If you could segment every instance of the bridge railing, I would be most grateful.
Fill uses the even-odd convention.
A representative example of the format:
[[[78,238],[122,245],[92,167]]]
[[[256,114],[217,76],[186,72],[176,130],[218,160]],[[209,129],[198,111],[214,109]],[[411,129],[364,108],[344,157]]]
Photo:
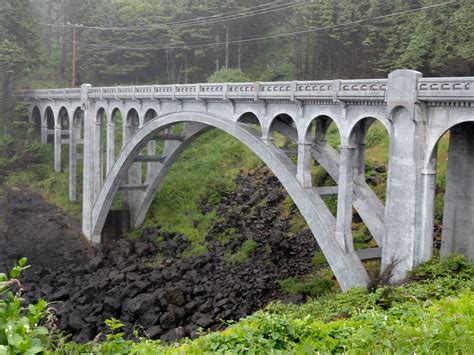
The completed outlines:
[[[277,99],[300,100],[322,99],[345,100],[384,100],[388,84],[388,79],[372,79],[368,80],[343,80],[309,81],[261,82],[233,83],[214,83],[134,86],[99,87],[88,87],[88,97],[92,99],[185,99],[242,99],[265,100]],[[424,101],[451,100],[474,100],[474,77],[461,77],[459,78],[419,78],[417,87],[419,99]],[[27,90],[18,92],[17,97],[24,99],[81,99],[81,88],[72,89],[55,89]]]
[[[474,100],[474,77],[452,77],[450,78],[422,78],[418,80],[418,96],[420,100],[427,101],[436,101],[440,99],[453,99],[451,100],[467,99]]]

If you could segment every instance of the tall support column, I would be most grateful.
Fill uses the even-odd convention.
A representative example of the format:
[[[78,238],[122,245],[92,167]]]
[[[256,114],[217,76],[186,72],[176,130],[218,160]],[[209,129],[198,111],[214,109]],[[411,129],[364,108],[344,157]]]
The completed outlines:
[[[149,182],[154,174],[152,173],[159,167],[159,163],[154,162],[151,162],[147,163],[147,172],[146,181]],[[148,142],[147,147],[148,155],[156,155],[156,141],[152,140]]]
[[[59,120],[60,119],[55,118],[54,137],[54,168],[55,172],[61,172],[61,159],[62,133],[61,124]]]
[[[421,211],[421,238],[418,244],[417,256],[415,261],[417,264],[432,257],[433,250],[434,214],[436,187],[436,172],[437,150],[435,148],[428,167],[422,171],[422,205],[423,207]]]
[[[43,144],[47,144],[48,131],[48,127],[47,124],[42,124],[41,127],[41,141]]]
[[[107,133],[107,137],[106,170],[107,174],[111,169],[115,161],[115,124],[111,123],[112,117],[111,118],[112,113],[108,113]]]
[[[78,129],[72,125],[70,130],[69,147],[69,201],[76,201],[76,193],[77,163],[77,134]]]
[[[308,188],[312,187],[312,182],[310,169],[311,163],[311,143],[307,142],[298,142],[298,146],[297,175],[296,176],[299,181],[303,187]]]
[[[81,87],[81,100],[82,108],[84,111],[84,127],[83,162],[83,192],[82,215],[82,229],[83,233],[89,241],[93,241],[92,238],[91,222],[92,218],[92,208],[94,204],[93,173],[94,167],[93,150],[94,146],[93,144],[94,136],[93,127],[95,120],[95,112],[88,98],[88,92],[90,85],[84,83]]]
[[[338,185],[337,220],[336,223],[336,238],[345,251],[353,251],[352,226],[352,210],[353,188],[354,170],[355,166],[354,161],[354,156],[355,146],[349,145],[340,146],[339,172]]]
[[[88,143],[92,145],[92,151],[93,167],[92,176],[93,192],[94,200],[98,195],[103,184],[104,172],[104,158],[103,145],[102,126],[101,121],[94,112],[93,124],[92,122],[93,140]]]
[[[421,198],[422,194],[421,183],[422,156],[420,146],[423,140],[423,112],[421,107],[417,102],[417,80],[421,77],[421,73],[409,70],[398,70],[389,74],[387,95],[387,108],[390,112],[391,130],[390,160],[388,169],[387,192],[385,215],[385,233],[382,256],[382,270],[392,264],[394,265],[392,281],[402,280],[408,270],[412,269],[416,264],[416,245],[420,238]]]
[[[450,132],[450,138],[448,158],[448,163],[444,201],[443,222],[441,245],[441,254],[458,253],[465,255],[469,260],[474,260],[474,145],[474,123],[468,122],[453,127]]]
[[[127,183],[133,185],[137,185],[141,184],[141,163],[132,163],[129,169],[127,176]],[[140,198],[143,193],[142,191],[129,191],[123,193],[125,203],[129,208],[131,210],[131,214],[133,214],[134,208],[138,205]],[[133,126],[128,122],[124,125],[124,129],[123,131],[124,135],[123,140],[125,146],[138,128],[137,126]]]

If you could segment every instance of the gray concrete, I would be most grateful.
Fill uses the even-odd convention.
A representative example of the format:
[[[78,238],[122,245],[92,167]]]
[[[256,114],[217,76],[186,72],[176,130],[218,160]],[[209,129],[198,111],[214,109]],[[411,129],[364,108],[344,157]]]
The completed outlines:
[[[409,70],[399,70],[391,73],[387,79],[254,83],[199,84],[97,88],[85,84],[79,89],[52,89],[20,92],[18,96],[31,102],[30,113],[41,113],[41,140],[46,143],[49,135],[54,134],[55,157],[54,166],[57,172],[61,170],[61,144],[69,144],[70,199],[76,199],[77,145],[83,143],[83,233],[93,243],[100,243],[105,222],[115,196],[120,190],[129,209],[132,229],[140,226],[157,190],[174,162],[194,139],[210,128],[219,128],[238,139],[264,161],[279,179],[299,208],[316,238],[343,289],[366,284],[368,277],[361,260],[382,257],[382,267],[396,261],[394,280],[402,278],[405,272],[432,255],[434,198],[436,186],[436,145],[442,135],[451,130],[442,249],[442,253],[461,252],[470,258],[474,258],[473,184],[474,160],[473,130],[470,122],[474,122],[474,78],[422,78],[422,74]],[[385,207],[365,181],[365,137],[370,126],[375,121],[381,122],[390,134],[390,146]],[[353,207],[357,211],[378,244],[378,248],[354,251],[351,228]],[[310,168],[313,159],[326,170],[339,186],[329,187],[313,186]],[[341,139],[340,154],[327,144],[327,131],[331,121],[337,125]],[[115,156],[115,125],[113,113],[118,111],[123,115],[121,154]],[[297,149],[283,150],[274,145],[274,131],[283,134],[296,144]],[[338,193],[337,216],[332,215],[322,198]],[[84,127],[77,126],[73,118],[78,107],[84,111]],[[67,112],[69,119],[68,131],[64,133],[59,112]],[[186,127],[178,138],[170,134],[173,126],[184,123]],[[156,154],[156,139],[165,141],[162,154]],[[54,130],[48,126],[47,111],[54,115]],[[107,117],[106,123],[99,122],[98,113],[103,111]],[[261,133],[250,127],[249,123],[259,123]],[[146,163],[146,175],[142,176],[142,165]],[[290,158],[291,154],[298,156],[295,164]],[[82,128],[85,138],[79,137]]]

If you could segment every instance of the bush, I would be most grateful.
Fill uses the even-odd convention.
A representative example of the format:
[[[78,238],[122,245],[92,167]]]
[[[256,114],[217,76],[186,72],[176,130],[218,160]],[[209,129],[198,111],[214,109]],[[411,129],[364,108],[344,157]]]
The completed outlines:
[[[307,278],[302,278],[292,277],[282,280],[278,281],[278,283],[281,288],[283,292],[290,294],[300,294],[305,295],[316,298],[322,295],[330,292],[332,285],[332,281],[327,279],[321,279],[318,275]]]
[[[9,276],[0,272],[0,354],[35,354],[45,352],[49,340],[48,333],[48,329],[39,325],[42,320],[46,315],[46,309],[47,305],[46,301],[41,300],[36,304],[31,304],[26,307],[22,305],[22,300],[20,292],[21,286],[18,279],[25,267],[26,259],[22,258],[12,269]]]
[[[451,277],[471,279],[474,277],[474,266],[472,263],[468,263],[462,255],[451,255],[439,259],[435,258],[422,263],[409,273],[409,278],[416,281],[425,280],[431,280],[444,277]]]

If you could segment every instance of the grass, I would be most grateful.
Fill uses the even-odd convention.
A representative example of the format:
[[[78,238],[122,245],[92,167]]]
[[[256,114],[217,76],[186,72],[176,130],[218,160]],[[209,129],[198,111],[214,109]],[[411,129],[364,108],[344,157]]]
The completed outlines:
[[[242,263],[248,260],[249,257],[252,252],[256,250],[257,246],[257,245],[256,241],[252,239],[247,239],[249,240],[244,241],[242,245],[240,250],[237,253],[233,254],[226,254],[225,256],[225,260],[230,263],[235,264]]]
[[[162,225],[163,230],[178,232],[186,235],[191,241],[199,243],[203,241],[215,217],[215,212],[203,213],[202,208],[203,203],[217,203],[222,193],[231,190],[234,185],[233,179],[242,170],[250,170],[262,162],[248,149],[235,139],[217,130],[212,130],[202,135],[186,150],[182,154],[173,166],[165,179],[150,208],[144,226]]]

